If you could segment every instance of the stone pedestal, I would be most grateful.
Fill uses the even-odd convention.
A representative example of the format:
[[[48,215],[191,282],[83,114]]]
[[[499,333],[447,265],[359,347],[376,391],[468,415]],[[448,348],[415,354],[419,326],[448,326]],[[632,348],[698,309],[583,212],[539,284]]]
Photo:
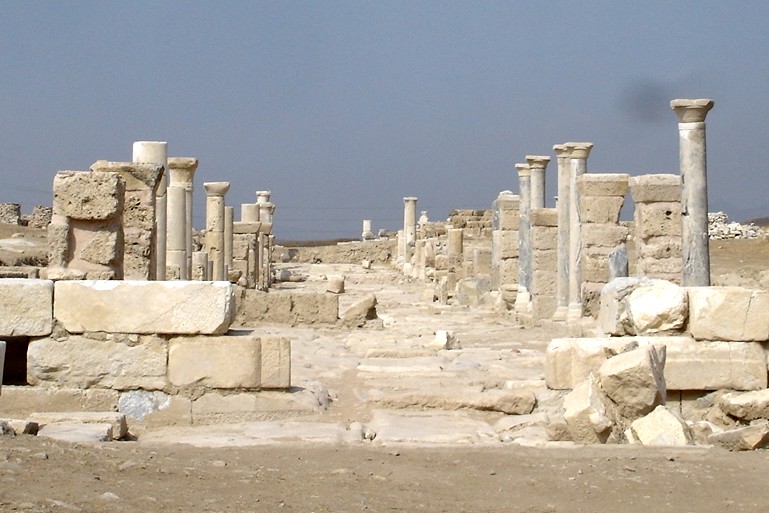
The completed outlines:
[[[192,235],[193,227],[193,205],[194,175],[198,165],[198,159],[187,157],[173,157],[168,159],[168,166],[170,185],[184,188],[185,192],[184,217],[185,243],[188,270],[186,279],[189,279],[189,270],[191,267],[191,261],[193,249],[193,239]],[[168,209],[169,220],[172,217],[178,217],[181,213]]]
[[[569,239],[569,304],[566,321],[570,324],[578,324],[582,316],[582,306],[581,287],[582,283],[581,264],[582,256],[581,252],[582,244],[581,220],[579,216],[579,191],[576,184],[578,177],[586,173],[587,168],[586,161],[594,144],[587,142],[576,143],[569,142],[565,144],[570,163],[570,175],[569,182],[570,186],[569,207],[570,228]]]
[[[159,141],[138,141],[133,143],[132,162],[137,163],[148,163],[162,165],[164,170],[155,193],[156,197],[155,201],[156,211],[155,224],[156,242],[155,246],[156,262],[155,280],[164,280],[166,271],[167,212],[167,200],[166,191],[168,183],[167,171],[168,161],[167,142]]]
[[[715,103],[710,99],[676,99],[671,102],[671,107],[678,116],[679,124],[681,191],[683,255],[683,286],[710,286],[710,280],[707,181],[705,118]]]
[[[230,186],[230,182],[207,182],[203,184],[206,192],[206,247],[212,267],[212,272],[210,279],[217,281],[226,280],[224,253],[224,232],[225,216],[224,212],[225,202],[224,196],[228,191]]]

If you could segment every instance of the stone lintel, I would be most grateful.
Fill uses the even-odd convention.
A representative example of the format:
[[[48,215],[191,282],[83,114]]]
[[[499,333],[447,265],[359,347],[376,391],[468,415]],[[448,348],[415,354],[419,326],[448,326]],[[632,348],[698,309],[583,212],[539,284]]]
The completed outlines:
[[[679,119],[679,123],[689,123],[704,122],[708,112],[714,105],[713,99],[675,99],[671,101],[670,105],[677,115]]]
[[[121,176],[126,184],[126,191],[156,190],[163,175],[164,169],[161,164],[145,163],[121,162],[115,162],[103,160],[98,160],[91,165],[90,170],[93,172],[114,172]]]
[[[635,203],[670,202],[681,201],[681,178],[679,174],[647,174],[629,178],[629,185],[633,199]]]
[[[576,182],[581,195],[590,196],[623,196],[627,194],[629,174],[609,173],[604,174],[594,173],[587,173],[576,177]]]

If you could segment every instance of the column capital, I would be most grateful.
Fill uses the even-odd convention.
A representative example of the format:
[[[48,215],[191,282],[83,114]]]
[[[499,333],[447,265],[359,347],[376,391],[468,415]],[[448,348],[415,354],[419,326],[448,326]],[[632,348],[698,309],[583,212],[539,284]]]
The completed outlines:
[[[230,186],[230,182],[204,182],[203,184],[207,197],[218,196],[224,196],[228,191]]]
[[[272,193],[272,191],[264,190],[260,191],[256,191],[257,204],[258,203],[269,203],[270,198]]]
[[[198,159],[191,157],[169,157],[167,161],[169,169],[187,169],[196,170],[198,163]]]
[[[670,105],[677,115],[679,119],[679,123],[704,122],[708,112],[714,105],[713,99],[675,99],[671,101]]]
[[[404,202],[415,201],[419,200],[417,199],[419,198],[411,196],[409,197],[405,197],[403,198]]]
[[[194,174],[198,165],[198,161],[196,158],[180,157],[174,157],[172,158],[168,158],[168,166],[170,181],[170,186],[178,186],[190,189],[192,188]]]
[[[536,155],[526,155],[525,158],[528,164],[531,169],[538,168],[544,169],[550,161],[552,159],[548,156]]]
[[[529,177],[531,174],[530,165],[527,163],[516,163],[515,168],[518,173],[519,177]]]
[[[569,156],[569,150],[566,144],[554,144],[553,149],[556,154],[557,158],[564,158]]]
[[[566,142],[565,145],[567,149],[567,156],[574,159],[587,159],[594,144],[590,142]]]

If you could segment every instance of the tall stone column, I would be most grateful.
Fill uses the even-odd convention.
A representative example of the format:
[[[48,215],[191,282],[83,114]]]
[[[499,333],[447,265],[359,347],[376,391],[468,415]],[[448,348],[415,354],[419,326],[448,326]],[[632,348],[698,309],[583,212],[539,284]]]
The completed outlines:
[[[546,167],[550,160],[549,156],[526,155],[526,159],[530,169],[531,193],[531,208],[545,208],[545,175]]]
[[[194,158],[180,157],[168,158],[169,184],[170,187],[180,187],[185,190],[183,211],[178,207],[171,208],[170,204],[171,198],[169,193],[169,205],[167,210],[168,216],[168,224],[169,228],[179,222],[178,219],[181,215],[183,219],[184,237],[184,249],[187,261],[187,274],[182,274],[181,279],[190,279],[191,262],[193,250],[193,239],[192,235],[193,225],[193,203],[194,175],[198,165],[198,159]]]
[[[224,253],[225,275],[229,280],[229,273],[233,268],[233,256],[234,212],[234,207],[226,206],[224,208],[225,221],[224,228]]]
[[[167,266],[166,279],[189,280],[189,268],[186,241],[186,224],[185,220],[186,202],[186,188],[175,185],[169,185],[167,189],[167,206],[168,210],[167,229],[166,266]]]
[[[520,206],[519,214],[520,216],[519,231],[519,269],[518,292],[516,300],[516,311],[522,311],[528,308],[529,299],[530,281],[532,269],[531,224],[530,218],[531,208],[531,173],[529,164],[519,163],[515,165],[519,180]]]
[[[556,205],[558,224],[557,247],[556,301],[556,310],[552,318],[557,321],[565,321],[567,316],[569,300],[569,242],[570,170],[569,153],[565,144],[557,144],[552,147],[557,157],[558,174],[557,178],[558,190],[558,200]]]
[[[167,142],[159,141],[138,141],[133,143],[132,154],[132,162],[137,163],[149,163],[162,165],[164,170],[155,193],[155,280],[165,280],[166,260],[167,218],[166,212],[167,208],[167,171],[168,163]]]
[[[418,198],[416,197],[404,197],[404,229],[406,249],[407,257],[410,252],[408,248],[413,246],[416,239],[416,205]]]
[[[710,280],[707,180],[706,136],[705,119],[715,102],[710,99],[678,99],[671,101],[671,107],[679,118],[679,135],[680,147],[679,152],[681,183],[683,278],[683,286],[710,286]]]
[[[570,188],[569,205],[570,230],[569,237],[570,241],[569,258],[569,305],[567,315],[567,323],[572,324],[578,323],[582,316],[582,307],[581,286],[582,282],[581,263],[581,249],[582,245],[581,226],[581,220],[579,214],[579,190],[577,186],[577,178],[587,172],[586,161],[594,144],[587,142],[568,142],[566,146],[570,162],[570,173],[569,184]]]
[[[209,255],[209,259],[212,263],[212,272],[210,279],[217,281],[222,281],[227,279],[225,273],[224,246],[224,232],[225,216],[224,211],[225,203],[224,196],[228,191],[230,186],[230,182],[207,182],[203,184],[206,192],[206,250]]]

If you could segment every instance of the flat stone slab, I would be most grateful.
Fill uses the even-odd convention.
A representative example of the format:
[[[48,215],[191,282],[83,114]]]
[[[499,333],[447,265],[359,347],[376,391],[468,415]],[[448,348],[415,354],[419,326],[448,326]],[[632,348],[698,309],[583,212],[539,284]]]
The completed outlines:
[[[482,421],[474,419],[468,415],[457,413],[438,414],[434,413],[405,413],[382,410],[374,410],[372,420],[367,424],[367,428],[376,433],[375,442],[384,444],[393,443],[402,443],[422,445],[443,444],[464,444],[501,443],[493,427]]]
[[[54,316],[69,333],[98,332],[117,332],[121,333],[187,335],[225,333],[230,326],[235,309],[235,300],[231,284],[226,282],[166,281],[129,281],[84,280],[80,281],[60,281],[55,283]]]
[[[40,430],[49,425],[61,424],[72,425],[102,425],[106,424],[111,426],[111,431],[112,439],[123,439],[128,433],[128,429],[125,415],[115,412],[48,412],[44,413],[34,413],[30,415],[28,420],[36,422],[41,426]]]
[[[348,430],[343,424],[293,421],[264,421],[262,422],[247,422],[231,424],[211,425],[203,427],[174,427],[154,430],[143,435],[139,440],[141,444],[177,443],[191,445],[198,447],[240,447],[260,445],[271,445],[285,443],[299,443],[303,442],[335,444],[343,442]]]
[[[64,423],[53,423],[40,427],[37,435],[59,440],[73,442],[104,442],[113,440],[112,425],[108,423],[92,424],[73,422],[68,422]]]
[[[53,281],[33,279],[1,278],[0,283],[0,336],[44,336],[51,333],[53,321],[53,296],[54,286]]]
[[[358,371],[362,372],[377,373],[384,373],[407,374],[416,372],[427,373],[441,372],[449,365],[443,358],[435,357],[415,357],[410,359],[396,358],[378,358],[362,362],[358,366]]]

